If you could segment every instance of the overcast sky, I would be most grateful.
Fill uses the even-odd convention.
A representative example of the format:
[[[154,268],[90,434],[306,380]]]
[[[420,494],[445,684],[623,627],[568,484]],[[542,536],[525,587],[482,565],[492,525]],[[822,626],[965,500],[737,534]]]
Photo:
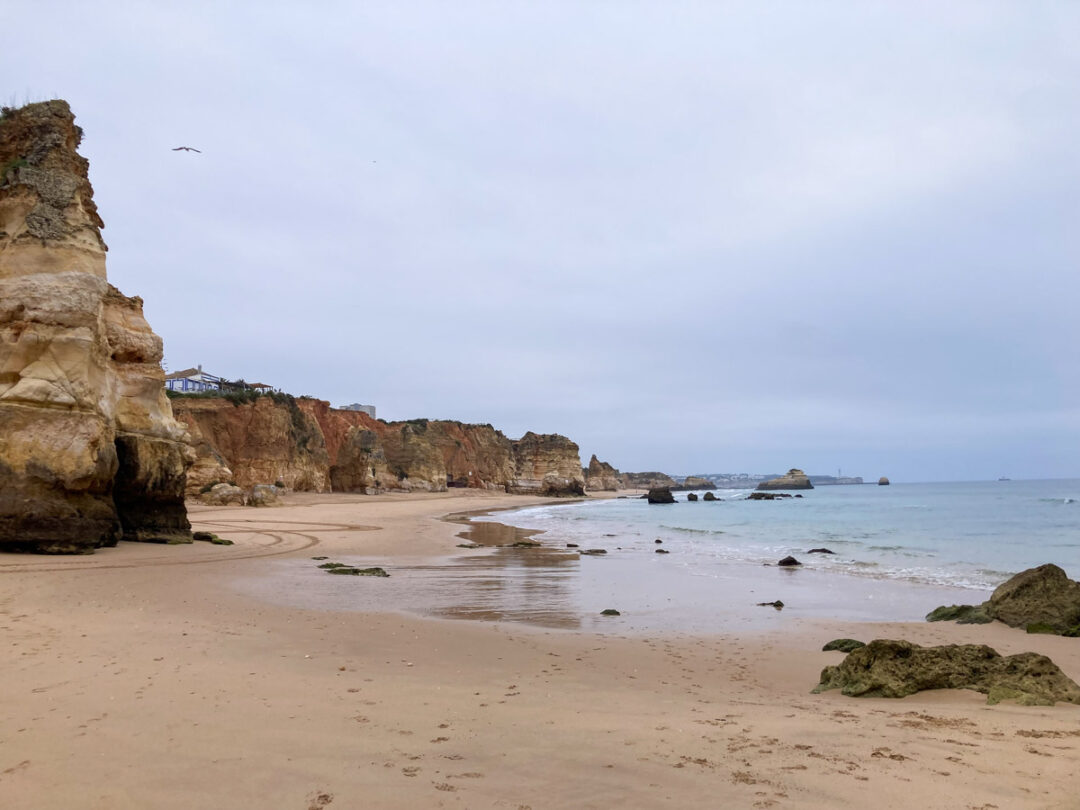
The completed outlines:
[[[108,244],[109,279],[128,295],[140,295],[173,371],[192,366],[342,403],[372,403],[386,419],[425,417],[492,423],[513,438],[528,430],[563,433],[623,470],[774,472],[791,468],[913,481],[1080,476],[1080,2],[677,2],[68,3],[7,1],[0,61],[2,103],[65,97],[76,113]]]

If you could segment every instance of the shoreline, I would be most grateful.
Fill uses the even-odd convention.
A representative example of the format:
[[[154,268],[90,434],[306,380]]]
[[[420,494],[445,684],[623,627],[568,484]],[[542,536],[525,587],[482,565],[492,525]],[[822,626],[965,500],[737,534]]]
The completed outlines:
[[[1029,649],[1049,655],[1073,679],[1080,678],[1080,648],[1075,639],[1029,635],[1000,625],[857,623],[802,619],[797,632],[750,632],[722,625],[714,635],[559,631],[500,622],[435,620],[392,613],[303,609],[257,599],[235,586],[238,579],[270,577],[269,568],[319,556],[362,555],[407,562],[455,544],[455,525],[440,520],[448,504],[516,508],[525,496],[300,496],[275,509],[193,507],[192,522],[235,540],[238,546],[145,547],[130,543],[95,557],[61,560],[1,555],[0,639],[9,649],[0,706],[0,789],[12,809],[257,806],[298,810],[328,807],[716,807],[837,808],[1072,807],[1072,780],[1080,762],[1080,707],[986,706],[984,695],[962,691],[925,692],[900,700],[846,698],[837,692],[810,695],[822,666],[842,660],[841,653],[821,653],[821,643],[837,636],[906,638],[917,643],[988,643],[1004,655]],[[325,576],[322,582],[355,590],[395,580]]]

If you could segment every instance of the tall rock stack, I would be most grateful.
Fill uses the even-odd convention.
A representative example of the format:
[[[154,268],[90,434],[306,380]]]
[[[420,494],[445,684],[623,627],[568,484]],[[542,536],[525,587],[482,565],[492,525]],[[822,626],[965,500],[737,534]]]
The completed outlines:
[[[190,542],[191,536],[183,500],[186,469],[194,458],[183,427],[175,421],[163,388],[162,343],[143,318],[141,298],[124,296],[107,282],[101,220],[93,200],[87,161],[75,152],[82,135],[66,102],[55,100],[0,111],[0,550],[57,553],[87,553],[122,539],[161,542]]]

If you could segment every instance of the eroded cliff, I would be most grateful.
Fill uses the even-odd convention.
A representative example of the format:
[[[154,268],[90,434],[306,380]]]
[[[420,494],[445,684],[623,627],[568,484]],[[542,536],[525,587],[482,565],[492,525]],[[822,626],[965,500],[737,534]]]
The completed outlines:
[[[590,459],[589,465],[585,470],[586,490],[591,491],[615,491],[619,490],[620,472],[610,464],[599,460],[594,453]]]
[[[162,343],[143,317],[141,298],[125,296],[106,282],[105,246],[88,176],[88,162],[76,152],[82,134],[66,102],[56,100],[0,111],[0,549],[59,553],[86,552],[125,539],[170,542],[191,541],[183,500],[186,468],[193,458],[183,427],[175,421],[163,390]]]
[[[450,486],[550,495],[583,495],[584,484],[577,444],[562,436],[528,433],[519,440],[511,440],[490,425],[465,424],[453,421],[421,419],[389,423],[371,418],[363,412],[332,409],[324,400],[263,395],[252,402],[232,402],[225,398],[181,397],[173,401],[176,417],[188,425],[198,456],[187,491],[193,495],[219,481],[235,480],[242,487],[279,482],[299,491],[373,492],[391,490],[445,491]]]

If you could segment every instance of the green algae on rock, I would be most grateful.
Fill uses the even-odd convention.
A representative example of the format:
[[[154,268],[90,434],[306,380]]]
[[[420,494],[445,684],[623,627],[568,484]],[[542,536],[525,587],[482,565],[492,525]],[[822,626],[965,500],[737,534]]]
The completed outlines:
[[[1012,627],[1040,626],[1039,632],[1070,636],[1080,635],[1080,583],[1070,580],[1062,568],[1052,564],[1046,564],[1018,573],[996,588],[989,600],[977,606],[963,605],[941,606],[927,615],[927,621],[957,621],[961,623],[985,623],[998,620]]]
[[[1048,657],[1030,652],[1004,657],[986,645],[948,645],[924,648],[903,640],[875,640],[850,652],[839,665],[824,667],[814,694],[839,688],[845,696],[899,698],[921,691],[937,689],[971,689],[988,695],[988,703],[995,704],[1003,700],[1014,700],[1023,705],[1053,705],[1057,700],[1080,705],[1080,687],[1063,673]]]

